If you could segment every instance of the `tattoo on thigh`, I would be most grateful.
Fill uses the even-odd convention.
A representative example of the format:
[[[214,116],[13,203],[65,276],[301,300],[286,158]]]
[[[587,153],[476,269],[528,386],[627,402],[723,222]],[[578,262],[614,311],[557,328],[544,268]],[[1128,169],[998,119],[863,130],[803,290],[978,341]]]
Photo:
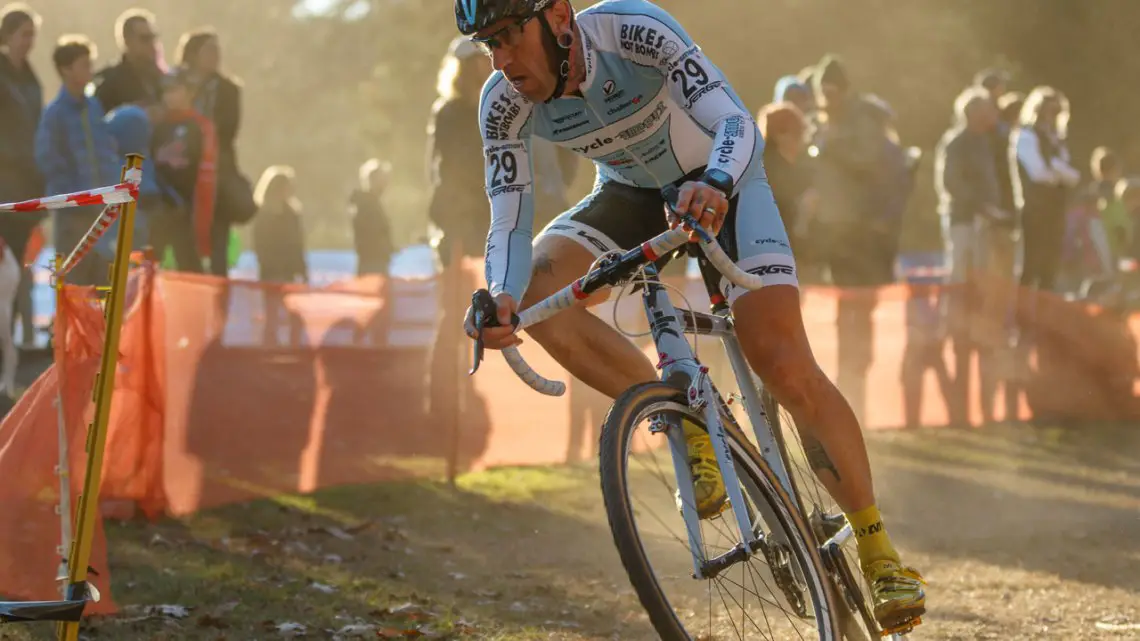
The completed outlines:
[[[813,437],[805,435],[801,436],[805,454],[811,469],[819,473],[825,471],[831,472],[837,482],[841,480],[839,473],[833,462],[828,455],[822,443]]]
[[[553,275],[553,261],[549,256],[543,255],[538,255],[533,262],[533,273],[536,274],[544,273],[549,275]]]

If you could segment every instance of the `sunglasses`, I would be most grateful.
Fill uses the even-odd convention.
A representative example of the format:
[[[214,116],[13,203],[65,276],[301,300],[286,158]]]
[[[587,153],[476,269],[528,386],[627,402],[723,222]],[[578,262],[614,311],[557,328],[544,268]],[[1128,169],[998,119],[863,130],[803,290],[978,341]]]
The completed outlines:
[[[495,50],[504,47],[514,47],[520,44],[523,32],[527,23],[534,19],[535,15],[531,15],[506,26],[484,37],[472,37],[471,41],[475,43],[484,54],[489,55]]]

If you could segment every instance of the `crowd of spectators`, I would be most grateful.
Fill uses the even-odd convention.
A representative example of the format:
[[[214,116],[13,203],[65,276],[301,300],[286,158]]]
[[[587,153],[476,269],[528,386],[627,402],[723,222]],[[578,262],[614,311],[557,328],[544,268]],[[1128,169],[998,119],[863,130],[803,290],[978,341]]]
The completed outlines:
[[[99,53],[88,35],[66,35],[53,44],[52,64],[62,86],[55,97],[45,97],[40,78],[28,60],[43,20],[30,6],[15,2],[0,9],[0,181],[0,201],[10,202],[89,189],[118,183],[125,153],[140,153],[145,157],[136,218],[135,245],[152,247],[164,266],[186,272],[226,276],[239,255],[237,227],[258,220],[250,231],[261,279],[268,282],[308,282],[301,209],[293,193],[295,176],[288,167],[269,167],[256,189],[240,167],[236,146],[242,115],[242,84],[222,66],[222,42],[211,28],[196,29],[180,36],[172,64],[167,63],[160,45],[156,16],[144,9],[130,9],[119,16],[113,28],[120,55],[99,68]],[[360,274],[385,272],[393,250],[389,222],[379,199],[391,167],[374,158],[361,167],[361,186],[351,194],[349,209],[357,239]],[[0,215],[0,237],[26,265],[34,261],[44,244],[41,239],[47,214]],[[51,245],[65,253],[81,240],[101,211],[96,206],[58,211],[50,216]],[[105,285],[114,250],[114,227],[67,278],[78,285]],[[25,345],[31,346],[31,271],[24,269],[19,303]]]

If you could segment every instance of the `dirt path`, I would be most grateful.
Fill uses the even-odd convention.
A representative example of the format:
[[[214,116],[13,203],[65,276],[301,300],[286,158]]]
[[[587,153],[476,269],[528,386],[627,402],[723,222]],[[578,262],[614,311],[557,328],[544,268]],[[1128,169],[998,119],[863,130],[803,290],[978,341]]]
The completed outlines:
[[[169,521],[155,526],[119,525],[109,528],[117,598],[121,604],[175,604],[193,607],[186,617],[150,616],[134,607],[121,617],[97,622],[85,633],[91,640],[200,639],[213,641],[281,638],[291,622],[306,626],[307,638],[354,638],[405,638],[564,639],[654,639],[613,551],[592,467],[551,470],[502,470],[465,477],[459,492],[429,483],[338,489],[310,497],[292,497],[211,512],[183,522]],[[928,575],[931,613],[912,639],[921,640],[1140,639],[1140,604],[1140,429],[1074,431],[997,428],[988,430],[874,434],[870,440],[882,507],[901,549]],[[0,639],[50,638],[50,630],[9,627],[0,630]]]

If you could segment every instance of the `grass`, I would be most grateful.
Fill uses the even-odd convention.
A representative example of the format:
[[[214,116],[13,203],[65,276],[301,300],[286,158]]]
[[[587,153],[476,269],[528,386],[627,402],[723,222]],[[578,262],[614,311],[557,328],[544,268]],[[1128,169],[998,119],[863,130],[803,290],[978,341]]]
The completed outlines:
[[[441,483],[423,482],[337,488],[312,495],[287,495],[152,524],[108,522],[114,597],[124,610],[119,616],[91,619],[82,632],[87,638],[126,641],[161,639],[243,640],[286,637],[295,623],[305,626],[307,638],[474,638],[503,640],[624,638],[619,620],[638,609],[625,585],[626,599],[614,601],[623,576],[602,518],[599,492],[592,467],[551,469],[502,469],[462,477],[454,490]],[[584,547],[597,547],[596,555],[612,572],[589,569],[567,576],[567,551],[580,560]],[[53,639],[51,625],[0,628],[0,640]],[[189,611],[163,614],[148,606],[182,605]]]

